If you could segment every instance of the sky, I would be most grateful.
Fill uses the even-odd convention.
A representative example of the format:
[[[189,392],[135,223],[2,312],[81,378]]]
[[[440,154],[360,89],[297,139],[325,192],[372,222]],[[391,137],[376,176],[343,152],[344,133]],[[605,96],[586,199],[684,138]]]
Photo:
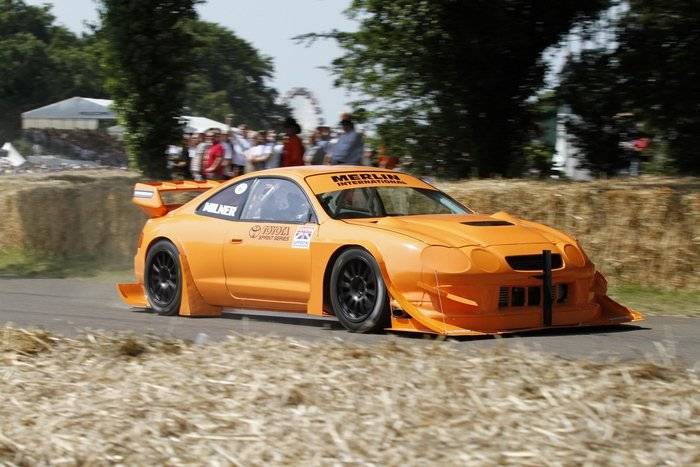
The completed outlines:
[[[232,30],[235,34],[249,42],[263,54],[273,58],[275,69],[274,79],[269,83],[282,95],[294,87],[305,87],[311,90],[318,100],[323,111],[323,117],[327,123],[335,123],[341,113],[350,109],[347,103],[350,98],[343,89],[334,88],[332,75],[321,67],[329,66],[332,60],[343,53],[333,41],[318,41],[310,47],[295,43],[291,38],[304,33],[325,31],[333,29],[348,30],[357,30],[356,23],[349,20],[341,13],[349,6],[350,0],[208,0],[197,7],[201,19],[218,23]],[[35,5],[50,4],[58,23],[77,33],[86,32],[85,22],[97,22],[96,0],[24,0],[29,4]],[[293,103],[303,113],[303,99],[296,99]]]

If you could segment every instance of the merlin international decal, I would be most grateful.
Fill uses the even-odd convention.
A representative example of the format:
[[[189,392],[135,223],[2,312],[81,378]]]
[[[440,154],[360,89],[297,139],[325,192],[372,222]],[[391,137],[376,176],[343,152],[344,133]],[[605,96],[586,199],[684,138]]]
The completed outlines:
[[[258,225],[256,224],[249,229],[249,237],[253,239],[271,241],[290,241],[290,230],[289,226],[269,225]]]
[[[379,184],[384,185],[389,184],[406,185],[399,175],[393,174],[368,172],[370,173],[352,173],[336,175],[331,176],[331,180],[339,187],[344,186],[368,185]]]

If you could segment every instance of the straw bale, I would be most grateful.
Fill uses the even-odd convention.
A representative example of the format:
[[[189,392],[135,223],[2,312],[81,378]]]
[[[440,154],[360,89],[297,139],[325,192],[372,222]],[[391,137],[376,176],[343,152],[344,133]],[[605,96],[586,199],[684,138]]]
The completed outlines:
[[[438,184],[441,188],[463,203],[480,212],[489,213],[505,211],[518,217],[543,223],[568,232],[577,237],[595,264],[613,281],[642,284],[668,288],[700,288],[700,274],[697,269],[700,259],[700,183],[695,179],[674,179],[654,177],[643,177],[639,179],[606,180],[590,182],[550,182],[503,180],[466,181]]]
[[[505,211],[522,218],[544,223],[574,234],[582,243],[596,265],[613,281],[676,288],[700,289],[700,274],[697,268],[700,263],[700,180],[692,178],[642,177],[637,179],[621,179],[581,182],[514,180],[488,180],[453,182],[442,182],[437,185],[469,206],[481,212]],[[123,263],[134,255],[135,240],[146,218],[131,202],[132,189],[138,175],[123,171],[64,173],[0,178],[0,250],[11,249],[57,257],[92,256]],[[185,201],[175,197],[168,202]]]
[[[690,465],[700,463],[700,382],[693,372],[674,365],[665,354],[653,361],[595,363],[582,360],[569,360],[526,350],[456,348],[448,341],[401,340],[363,347],[338,341],[320,343],[234,335],[227,342],[203,345],[132,336],[91,334],[80,340],[52,338],[47,350],[32,354],[6,348],[0,355],[0,464],[35,465],[47,464],[209,465],[577,465]]]

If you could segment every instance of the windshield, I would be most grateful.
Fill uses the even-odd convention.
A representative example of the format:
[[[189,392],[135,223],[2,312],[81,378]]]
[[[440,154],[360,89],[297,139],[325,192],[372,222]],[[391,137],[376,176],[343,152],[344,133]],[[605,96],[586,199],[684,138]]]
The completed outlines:
[[[470,214],[470,210],[440,191],[419,188],[405,187],[381,187],[371,188],[354,188],[329,192],[318,195],[318,199],[328,215],[335,219],[346,219],[435,214]]]

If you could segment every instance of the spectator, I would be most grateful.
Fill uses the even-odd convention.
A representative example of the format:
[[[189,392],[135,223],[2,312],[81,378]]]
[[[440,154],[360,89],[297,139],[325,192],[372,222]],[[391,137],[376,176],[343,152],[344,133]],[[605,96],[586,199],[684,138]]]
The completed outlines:
[[[185,179],[190,178],[189,167],[190,162],[189,153],[189,148],[191,137],[188,133],[183,136],[182,146],[178,148],[175,157],[171,160],[172,164],[172,174],[177,178]]]
[[[207,150],[206,155],[204,172],[206,179],[219,180],[223,178],[223,171],[224,149],[221,140],[224,136],[220,133],[216,133],[213,137],[213,142]]]
[[[194,152],[194,156],[190,158],[190,170],[193,180],[200,181],[203,179],[202,174],[202,164],[206,153],[211,143],[211,135],[199,133],[196,137],[196,148]]]
[[[381,168],[392,169],[398,166],[399,162],[399,158],[395,156],[391,156],[386,154],[385,146],[381,146],[379,151],[378,164],[377,166]]]
[[[230,136],[231,130],[223,132],[221,135],[220,142],[224,152],[224,155],[222,161],[222,173],[224,178],[232,178],[233,153],[233,146],[230,140]]]
[[[281,166],[284,167],[304,165],[303,157],[304,153],[304,147],[302,142],[298,135],[301,131],[301,128],[294,118],[287,118],[285,121],[285,132],[287,139],[284,145],[281,161]]]
[[[321,133],[318,129],[310,136],[310,158],[309,163],[312,165],[319,165],[324,164],[326,155],[326,151],[328,146],[328,142],[323,140]]]
[[[276,168],[280,166],[281,160],[281,155],[283,148],[283,146],[277,142],[277,136],[274,130],[268,130],[266,137],[266,144],[267,148],[266,151],[270,153],[265,163],[265,168]]]
[[[340,122],[344,132],[338,139],[337,143],[332,147],[330,162],[333,165],[345,164],[352,165],[361,165],[364,145],[362,135],[356,132],[354,128],[354,124],[349,115],[345,115]]]
[[[248,162],[247,167],[247,171],[249,172],[261,170],[265,168],[265,164],[270,154],[265,152],[267,150],[265,135],[261,132],[255,134],[254,145],[246,151],[245,155]]]
[[[233,151],[233,155],[231,173],[231,177],[242,175],[245,171],[247,161],[246,159],[245,152],[250,149],[250,145],[242,130],[239,129],[232,132],[231,140]]]

